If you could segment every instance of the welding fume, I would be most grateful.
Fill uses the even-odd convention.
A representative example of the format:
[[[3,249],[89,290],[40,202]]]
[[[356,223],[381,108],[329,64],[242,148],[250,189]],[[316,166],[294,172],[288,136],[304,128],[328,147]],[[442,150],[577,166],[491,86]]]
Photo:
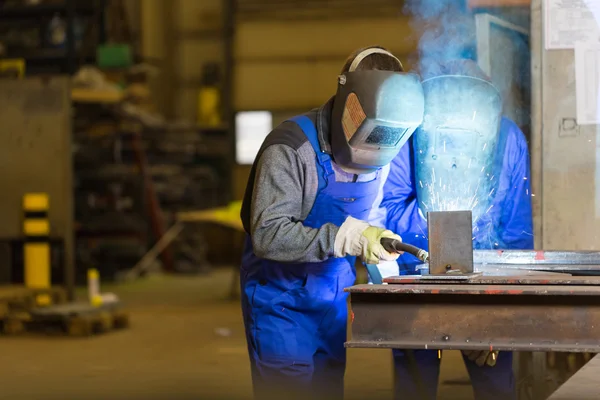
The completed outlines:
[[[382,205],[386,210],[386,227],[400,234],[405,243],[429,250],[426,212],[469,210],[473,213],[473,248],[486,249],[529,249],[533,247],[531,201],[529,189],[529,156],[524,136],[515,123],[502,115],[502,100],[498,91],[473,60],[450,60],[438,64],[435,72],[423,80],[425,107],[423,123],[393,161],[385,187]],[[471,377],[476,399],[516,399],[512,364],[512,352],[477,351],[463,353],[465,365]],[[418,393],[427,390],[431,398],[435,398],[441,362],[437,351],[415,350],[393,350],[394,355],[396,398],[424,398]],[[383,278],[387,276],[418,273],[423,263],[412,255],[405,252],[396,263],[381,263],[379,270]],[[424,371],[418,380],[413,376],[416,369]]]

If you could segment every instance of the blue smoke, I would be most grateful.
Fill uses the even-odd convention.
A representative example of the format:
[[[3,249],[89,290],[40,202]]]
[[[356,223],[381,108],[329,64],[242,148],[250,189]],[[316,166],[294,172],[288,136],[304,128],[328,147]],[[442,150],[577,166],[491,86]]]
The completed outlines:
[[[500,240],[498,229],[494,222],[496,210],[492,210],[493,200],[497,191],[499,171],[494,164],[497,142],[496,131],[503,102],[493,91],[467,92],[463,99],[452,98],[452,91],[459,87],[449,87],[433,92],[438,94],[435,99],[429,99],[425,120],[436,122],[436,126],[452,127],[452,131],[447,133],[448,139],[439,144],[427,143],[430,138],[443,136],[438,128],[428,130],[424,123],[414,140],[418,164],[416,171],[419,205],[423,211],[461,210],[470,209],[474,213],[474,248],[506,248]],[[414,62],[423,80],[442,75],[465,74],[473,76],[486,75],[475,66],[475,73],[467,73],[469,63],[461,63],[460,59],[477,61],[477,39],[474,15],[467,10],[466,0],[405,0],[404,13],[411,17],[411,24],[414,32],[419,35],[418,46]],[[481,137],[478,149],[473,148],[475,141],[466,137],[473,131],[478,131]],[[506,93],[515,80],[514,74],[499,90]],[[447,149],[447,142],[464,143],[459,149]],[[494,120],[489,125],[473,126],[477,122],[481,123],[488,119]],[[479,107],[495,98],[494,107]],[[453,159],[452,164],[444,159]],[[505,71],[513,71],[507,67]]]
[[[440,74],[440,65],[451,60],[460,59],[476,60],[476,34],[473,16],[468,14],[465,0],[406,0],[403,12],[410,16],[413,30],[420,35],[416,57],[418,57],[417,63],[419,72],[424,79]]]

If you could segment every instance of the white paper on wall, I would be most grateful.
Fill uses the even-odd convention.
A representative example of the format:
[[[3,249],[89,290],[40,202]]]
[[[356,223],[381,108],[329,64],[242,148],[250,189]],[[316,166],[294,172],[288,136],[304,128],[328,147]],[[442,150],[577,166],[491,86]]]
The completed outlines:
[[[600,39],[600,0],[545,0],[544,4],[545,12],[545,46],[547,50],[566,49],[570,49],[574,48],[576,42],[582,42],[595,41]]]
[[[577,42],[575,46],[575,66],[576,88],[576,99],[577,121],[578,125],[600,124],[600,42],[597,41],[592,43],[588,42]]]

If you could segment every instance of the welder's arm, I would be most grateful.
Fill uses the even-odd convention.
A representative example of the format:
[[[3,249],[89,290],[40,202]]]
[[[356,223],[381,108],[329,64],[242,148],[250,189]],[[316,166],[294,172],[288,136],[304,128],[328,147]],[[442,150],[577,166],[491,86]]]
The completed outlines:
[[[305,180],[306,174],[313,173],[316,177],[316,166],[313,171],[306,171],[306,164],[296,150],[286,145],[272,145],[263,152],[257,164],[251,207],[251,235],[254,253],[259,257],[280,262],[316,262],[325,260],[333,256],[335,238],[340,228],[330,223],[326,223],[319,230],[302,225],[303,212],[302,207],[305,196],[305,184],[314,184]]]
[[[533,226],[530,180],[530,161],[528,147],[524,136],[516,124],[512,123],[511,129],[516,130],[513,137],[517,137],[512,144],[507,147],[507,152],[505,155],[505,165],[512,165],[513,169],[511,174],[509,191],[506,196],[506,200],[500,222],[500,236],[503,243],[507,249],[533,249],[534,245]]]
[[[251,235],[254,252],[259,257],[275,261],[295,263],[304,262],[318,262],[333,257],[358,256],[370,262],[377,262],[381,259],[398,257],[386,252],[380,244],[380,237],[400,238],[385,229],[373,227],[367,223],[349,217],[340,227],[328,222],[317,229],[305,226],[302,221],[307,211],[302,209],[307,197],[313,197],[308,203],[314,202],[318,184],[316,167],[312,163],[310,157],[304,157],[291,147],[283,145],[273,145],[265,150],[258,161],[253,192],[251,212]]]

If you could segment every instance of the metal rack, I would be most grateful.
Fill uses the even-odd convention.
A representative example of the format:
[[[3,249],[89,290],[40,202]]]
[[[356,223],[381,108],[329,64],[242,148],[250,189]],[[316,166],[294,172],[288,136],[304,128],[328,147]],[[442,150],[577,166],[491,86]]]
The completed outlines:
[[[24,59],[27,65],[28,74],[47,72],[73,74],[80,63],[95,60],[95,45],[106,42],[105,21],[105,8],[108,0],[67,0],[28,5],[21,2],[15,2],[4,0],[0,0],[0,26],[17,25],[20,30],[22,25],[33,24],[39,32],[39,45],[29,49],[9,49],[5,56],[0,55],[0,59],[5,58],[11,58]],[[56,14],[65,20],[66,35],[64,46],[56,48],[44,46],[47,25]],[[79,17],[87,19],[87,32],[82,35],[81,48],[78,49],[76,34],[76,21]],[[85,49],[84,42],[89,36],[95,39],[93,49]]]

